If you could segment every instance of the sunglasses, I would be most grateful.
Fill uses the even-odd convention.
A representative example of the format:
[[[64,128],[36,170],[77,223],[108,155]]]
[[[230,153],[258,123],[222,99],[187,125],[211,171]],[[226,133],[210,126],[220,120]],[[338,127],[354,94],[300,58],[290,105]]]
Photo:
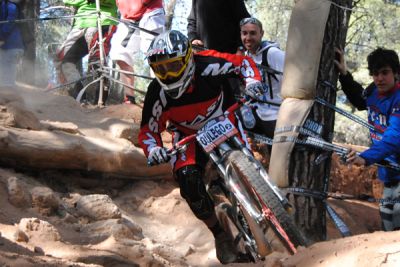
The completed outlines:
[[[249,24],[254,24],[258,26],[262,29],[262,23],[257,19],[253,17],[247,17],[249,18],[245,18],[241,20],[239,24],[241,28],[241,26],[251,23]]]

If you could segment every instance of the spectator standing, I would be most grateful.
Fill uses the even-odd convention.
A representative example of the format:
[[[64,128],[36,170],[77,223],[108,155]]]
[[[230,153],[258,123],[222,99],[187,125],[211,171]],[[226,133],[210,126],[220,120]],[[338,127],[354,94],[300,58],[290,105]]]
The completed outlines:
[[[98,41],[98,34],[96,6],[95,0],[63,0],[64,5],[74,7],[76,17],[74,21],[72,29],[59,49],[57,56],[58,63],[57,66],[59,73],[61,83],[66,83],[79,80],[81,76],[77,66],[83,57],[89,54],[89,65],[94,64],[94,69],[99,66],[94,62],[98,62],[100,57]],[[100,9],[102,17],[101,23],[102,27],[104,50],[106,56],[110,49],[110,40],[112,35],[115,30],[115,22],[106,16],[117,17],[117,9],[115,0],[100,0]],[[83,86],[81,82],[77,82],[71,95],[75,98]]]
[[[351,103],[360,110],[367,110],[369,124],[375,128],[369,131],[372,141],[372,146],[368,149],[358,155],[353,151],[349,152],[347,162],[357,165],[364,165],[366,166],[386,160],[396,163],[400,163],[400,83],[399,81],[400,69],[399,57],[395,51],[382,48],[378,48],[368,55],[367,59],[369,72],[372,77],[373,81],[365,90],[359,83],[355,81],[346,66],[343,51],[337,50],[340,59],[334,62],[339,70],[339,78],[344,92]],[[383,200],[380,204],[380,213],[382,222],[382,226],[385,231],[400,230],[400,172],[396,170],[383,167],[378,167],[378,177],[384,183]]]
[[[192,6],[190,14],[188,18],[188,35],[189,39],[193,45],[204,46],[209,49],[213,49],[221,52],[236,53],[237,49],[240,45],[241,41],[240,40],[239,23],[242,18],[250,17],[243,0],[232,0],[228,1],[224,0],[192,0]]]
[[[282,103],[281,92],[285,54],[279,47],[277,43],[262,40],[264,33],[262,23],[257,19],[252,17],[241,19],[240,26],[241,39],[244,49],[244,55],[251,57],[260,68],[259,69],[262,76],[264,89],[264,93],[262,100],[272,104],[264,103],[256,103],[257,108],[253,112],[256,118],[256,124],[254,131],[265,135],[273,139],[273,137],[280,104]]]
[[[8,22],[0,24],[0,86],[5,87],[13,87],[15,86],[17,70],[17,65],[24,51],[24,46],[22,34],[18,23]],[[21,14],[20,5],[24,2],[21,0],[2,0],[0,3],[0,21],[11,21],[16,20],[22,17]]]
[[[121,70],[133,72],[134,56],[141,51],[145,53],[154,37],[153,35],[144,32],[133,28],[122,22],[117,25],[117,30],[111,41],[111,48],[110,55],[111,59],[116,61]],[[144,29],[159,33],[163,32],[165,28],[165,14],[162,0],[117,0],[117,5],[122,19],[129,21]],[[126,86],[125,86],[125,103],[135,103],[134,90]],[[133,87],[134,85],[134,77],[133,75],[121,73],[121,78],[122,82]]]

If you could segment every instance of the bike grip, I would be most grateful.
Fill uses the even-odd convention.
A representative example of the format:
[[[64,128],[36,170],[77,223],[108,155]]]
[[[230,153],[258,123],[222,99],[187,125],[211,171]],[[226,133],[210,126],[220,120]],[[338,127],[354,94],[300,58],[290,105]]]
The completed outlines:
[[[148,160],[147,158],[147,164],[149,167],[157,165],[156,164],[156,163],[153,159],[149,158]]]

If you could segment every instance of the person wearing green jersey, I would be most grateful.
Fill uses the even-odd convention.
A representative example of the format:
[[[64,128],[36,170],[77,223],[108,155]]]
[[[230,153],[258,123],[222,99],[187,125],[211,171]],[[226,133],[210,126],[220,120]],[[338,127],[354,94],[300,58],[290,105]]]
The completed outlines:
[[[65,40],[59,48],[57,52],[57,62],[56,66],[60,83],[62,84],[77,81],[81,78],[77,65],[83,57],[89,54],[89,66],[94,69],[98,68],[98,64],[100,56],[98,41],[97,15],[96,8],[96,0],[63,0],[64,4],[74,8],[75,12],[75,16],[72,28]],[[117,8],[115,0],[100,0],[101,21],[104,47],[104,52],[106,56],[110,49],[110,42],[112,35],[115,31],[117,23],[108,17],[117,17]],[[77,82],[74,87],[70,95],[75,98],[83,86],[81,82]]]

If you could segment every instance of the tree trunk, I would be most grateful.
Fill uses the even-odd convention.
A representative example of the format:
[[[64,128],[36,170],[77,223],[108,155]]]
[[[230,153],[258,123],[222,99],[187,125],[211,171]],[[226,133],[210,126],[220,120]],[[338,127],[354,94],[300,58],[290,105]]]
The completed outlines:
[[[336,86],[338,74],[333,61],[335,57],[334,47],[344,47],[350,12],[342,7],[351,7],[353,0],[333,0],[325,30],[321,57],[318,75],[317,90],[317,96],[326,100],[330,103],[336,104]],[[290,186],[307,188],[320,191],[326,191],[328,187],[331,163],[331,154],[307,147],[296,146],[292,153],[289,168],[289,182]],[[326,224],[325,203],[320,200],[308,197],[290,195],[290,201],[296,210],[295,219],[297,224],[311,241],[317,241],[326,239]],[[334,111],[315,102],[304,126],[318,134],[324,139],[331,142],[333,138],[334,119],[335,115]],[[326,81],[333,85],[333,87],[326,86]]]
[[[32,85],[36,83],[35,69],[36,53],[36,37],[33,40],[25,44],[25,49],[23,57],[20,71],[19,76],[19,80],[23,82],[28,84],[32,84]],[[26,19],[38,18],[40,13],[40,0],[32,0],[30,1],[26,1],[27,3],[22,7],[22,11]],[[25,27],[36,36],[37,30],[37,21],[27,21],[24,26]]]

